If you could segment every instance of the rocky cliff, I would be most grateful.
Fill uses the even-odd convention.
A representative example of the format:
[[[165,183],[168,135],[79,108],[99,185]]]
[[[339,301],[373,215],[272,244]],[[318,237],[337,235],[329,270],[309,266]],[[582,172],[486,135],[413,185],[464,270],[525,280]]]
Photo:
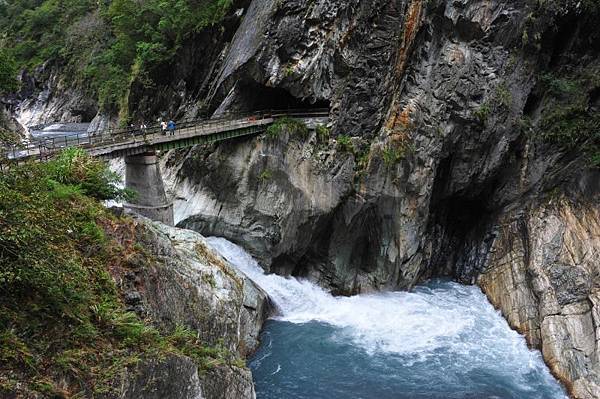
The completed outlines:
[[[479,227],[492,222],[506,209],[518,207],[555,189],[594,198],[599,173],[588,167],[581,150],[543,139],[538,132],[547,126],[548,115],[565,104],[557,104],[548,85],[582,85],[583,97],[578,99],[595,108],[595,49],[586,43],[596,32],[577,7],[546,10],[525,2],[506,4],[495,2],[393,2],[380,5],[358,6],[350,2],[300,4],[292,1],[279,4],[253,2],[231,45],[210,98],[220,109],[251,108],[261,99],[274,106],[285,99],[296,98],[296,107],[326,100],[332,107],[332,133],[361,137],[366,144],[354,146],[352,160],[341,159],[333,141],[319,148],[314,138],[305,143],[283,140],[273,145],[258,142],[228,143],[208,154],[205,149],[192,152],[178,168],[179,187],[202,192],[181,211],[184,216],[218,214],[249,233],[258,217],[247,213],[260,184],[260,168],[274,172],[269,184],[284,193],[290,192],[289,181],[310,199],[317,192],[321,196],[308,206],[317,214],[326,212],[329,245],[319,240],[318,253],[343,253],[343,246],[354,249],[354,264],[341,286],[345,292],[373,286],[408,287],[424,276],[454,273],[464,281],[473,281],[477,260],[465,253],[476,247],[469,236],[479,236]],[[289,202],[281,196],[272,196],[271,205],[286,203],[288,216],[279,214],[275,225],[284,224],[308,207],[301,200]],[[308,239],[295,240],[303,249],[283,252],[296,261],[306,253]],[[317,171],[325,159],[333,177],[322,179]],[[569,63],[577,56],[587,62],[574,69]],[[266,235],[263,243],[247,245],[268,247],[274,236]],[[381,275],[377,280],[356,283],[367,275]],[[323,268],[333,270],[333,264],[348,262],[332,260]],[[238,93],[237,85],[254,85]],[[318,262],[312,261],[302,267],[309,270]],[[345,106],[344,96],[358,96],[346,101],[353,106]],[[298,164],[304,172],[298,180]],[[261,207],[269,212],[278,206]]]
[[[125,245],[134,241],[146,251],[146,257],[134,257],[128,262],[129,268],[111,271],[123,293],[124,300],[131,310],[163,331],[172,331],[178,327],[186,327],[196,332],[207,345],[221,348],[223,361],[199,370],[198,365],[189,358],[173,356],[162,359],[143,360],[117,379],[114,386],[116,393],[107,397],[131,398],[234,399],[255,397],[251,373],[243,364],[243,359],[257,348],[259,329],[273,310],[267,295],[210,248],[202,236],[194,232],[172,228],[139,217],[131,230],[118,227],[111,233]]]
[[[497,226],[484,268],[477,281],[494,305],[500,309],[512,326],[525,335],[531,345],[541,348],[545,359],[554,374],[565,383],[576,398],[600,398],[598,330],[600,323],[598,304],[599,286],[598,261],[600,257],[600,217],[598,207],[587,204],[574,204],[559,197],[550,199],[539,207],[506,213]]]
[[[207,234],[221,235],[245,246],[271,271],[309,277],[341,295],[383,289],[406,289],[431,276],[451,276],[464,283],[479,283],[513,326],[526,334],[531,345],[541,348],[554,373],[566,383],[575,398],[597,397],[596,280],[598,273],[599,125],[600,77],[598,6],[592,1],[399,0],[366,2],[357,0],[280,1],[257,0],[236,4],[243,10],[232,14],[224,30],[200,35],[181,49],[183,62],[160,85],[160,97],[134,88],[129,99],[130,111],[149,118],[166,109],[181,115],[258,109],[330,107],[332,123],[325,137],[314,132],[307,137],[286,134],[273,138],[244,139],[215,146],[171,153],[163,160],[180,225]]]
[[[223,235],[246,246],[273,272],[311,277],[341,294],[380,289],[407,288],[430,276],[449,275],[467,283],[479,283],[516,328],[525,333],[533,346],[540,347],[556,375],[567,383],[575,397],[595,397],[596,349],[593,316],[594,276],[598,274],[598,170],[591,166],[584,145],[594,145],[593,133],[586,136],[586,123],[595,130],[597,92],[598,50],[591,40],[599,35],[582,4],[539,5],[534,2],[457,1],[451,2],[394,1],[366,5],[355,2],[284,2],[254,1],[235,36],[210,99],[219,110],[274,106],[295,97],[294,107],[331,105],[332,136],[347,135],[359,137],[349,152],[332,139],[324,145],[315,134],[307,140],[289,138],[249,140],[175,155],[166,164],[179,166],[173,172],[180,225],[211,234]],[[553,196],[564,195],[563,205],[552,210],[556,230],[577,231],[588,239],[570,241],[571,250],[557,242],[564,232],[552,238],[535,221]],[[498,259],[496,254],[516,251],[511,240],[527,235],[520,276],[502,277],[499,265],[516,256]],[[581,126],[565,109],[579,105],[586,112]],[[580,145],[565,145],[553,133],[585,135],[566,138]],[[553,278],[560,292],[541,295]],[[576,296],[560,306],[548,296]],[[586,256],[558,260],[562,251]],[[556,255],[533,255],[554,251]]]

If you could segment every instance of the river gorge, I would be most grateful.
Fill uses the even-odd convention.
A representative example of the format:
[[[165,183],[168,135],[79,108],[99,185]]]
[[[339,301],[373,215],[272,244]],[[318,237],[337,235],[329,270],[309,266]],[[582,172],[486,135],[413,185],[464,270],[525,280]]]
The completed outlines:
[[[299,398],[396,398],[451,398],[562,399],[568,396],[550,374],[539,352],[528,349],[524,337],[511,330],[503,318],[488,302],[479,289],[441,280],[433,281],[415,288],[412,292],[364,295],[338,299],[311,282],[264,274],[263,270],[243,249],[223,239],[209,238],[208,243],[267,292],[277,305],[278,315],[267,322],[261,335],[261,345],[249,363],[255,381],[258,399]]]
[[[105,0],[0,0],[0,398],[187,399],[433,399],[600,398],[600,2],[593,0]]]

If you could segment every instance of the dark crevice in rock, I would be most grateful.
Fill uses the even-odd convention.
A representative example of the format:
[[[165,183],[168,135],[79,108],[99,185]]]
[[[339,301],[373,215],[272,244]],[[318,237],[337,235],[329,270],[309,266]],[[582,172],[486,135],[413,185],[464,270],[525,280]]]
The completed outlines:
[[[480,185],[473,185],[455,192],[450,192],[453,163],[452,156],[448,156],[440,162],[436,172],[430,205],[430,220],[428,229],[430,233],[431,241],[433,247],[424,278],[439,276],[450,276],[463,283],[472,283],[474,277],[485,265],[489,250],[493,241],[493,233],[491,229],[495,216],[501,205],[495,197],[497,192],[505,189],[506,182],[502,174],[494,175]],[[511,174],[512,168],[509,163],[506,174]],[[511,146],[519,146],[518,140]],[[515,147],[509,152],[515,152]]]
[[[558,66],[561,62],[563,57],[573,45],[576,40],[579,27],[578,18],[574,15],[569,15],[562,20],[559,24],[555,35],[552,42],[553,50],[550,61],[550,67],[552,68]]]
[[[458,195],[447,198],[436,207],[433,213],[434,239],[437,243],[437,251],[434,252],[429,269],[431,276],[451,276],[464,283],[471,283],[474,272],[479,266],[481,258],[485,258],[485,247],[489,247],[486,240],[481,240],[485,236],[488,225],[492,218],[492,211],[487,208],[487,193],[471,198]],[[480,252],[482,243],[484,250]]]
[[[591,90],[589,94],[589,106],[597,111],[600,107],[600,87],[596,87]]]
[[[329,240],[333,232],[331,221],[332,217],[333,216],[329,215],[322,218],[322,222],[316,224],[317,228],[307,251],[303,255],[297,263],[292,273],[293,276],[307,278],[310,274],[310,267],[321,270],[325,268],[320,267],[328,256]]]
[[[237,108],[241,111],[270,110],[307,110],[319,108],[329,108],[330,104],[328,100],[313,101],[296,98],[288,91],[282,88],[270,87],[265,86],[252,81],[238,82],[239,88],[237,100],[239,104]]]
[[[93,120],[97,113],[97,108],[93,106],[90,106],[86,108],[76,109],[72,109],[71,112],[74,116],[79,118],[82,124],[83,123],[89,123]]]
[[[528,95],[524,108],[523,113],[523,114],[530,117],[536,113],[539,109],[541,104],[542,99],[539,95],[535,89]]]

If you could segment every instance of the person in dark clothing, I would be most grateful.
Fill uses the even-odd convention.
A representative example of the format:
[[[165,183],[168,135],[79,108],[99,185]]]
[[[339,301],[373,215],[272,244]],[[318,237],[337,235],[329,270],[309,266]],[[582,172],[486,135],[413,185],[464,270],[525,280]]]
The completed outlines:
[[[176,125],[174,121],[170,119],[167,125],[168,129],[170,133],[170,135],[174,135],[175,133]]]

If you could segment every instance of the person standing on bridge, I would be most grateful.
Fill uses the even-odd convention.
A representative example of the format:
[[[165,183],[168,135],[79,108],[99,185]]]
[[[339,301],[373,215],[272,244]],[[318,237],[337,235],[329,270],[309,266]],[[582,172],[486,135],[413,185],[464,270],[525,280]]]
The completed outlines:
[[[175,133],[176,126],[174,121],[173,120],[169,120],[168,124],[167,124],[170,135],[174,135]]]
[[[167,133],[167,122],[161,120],[160,123],[161,128],[163,135],[166,135]]]

